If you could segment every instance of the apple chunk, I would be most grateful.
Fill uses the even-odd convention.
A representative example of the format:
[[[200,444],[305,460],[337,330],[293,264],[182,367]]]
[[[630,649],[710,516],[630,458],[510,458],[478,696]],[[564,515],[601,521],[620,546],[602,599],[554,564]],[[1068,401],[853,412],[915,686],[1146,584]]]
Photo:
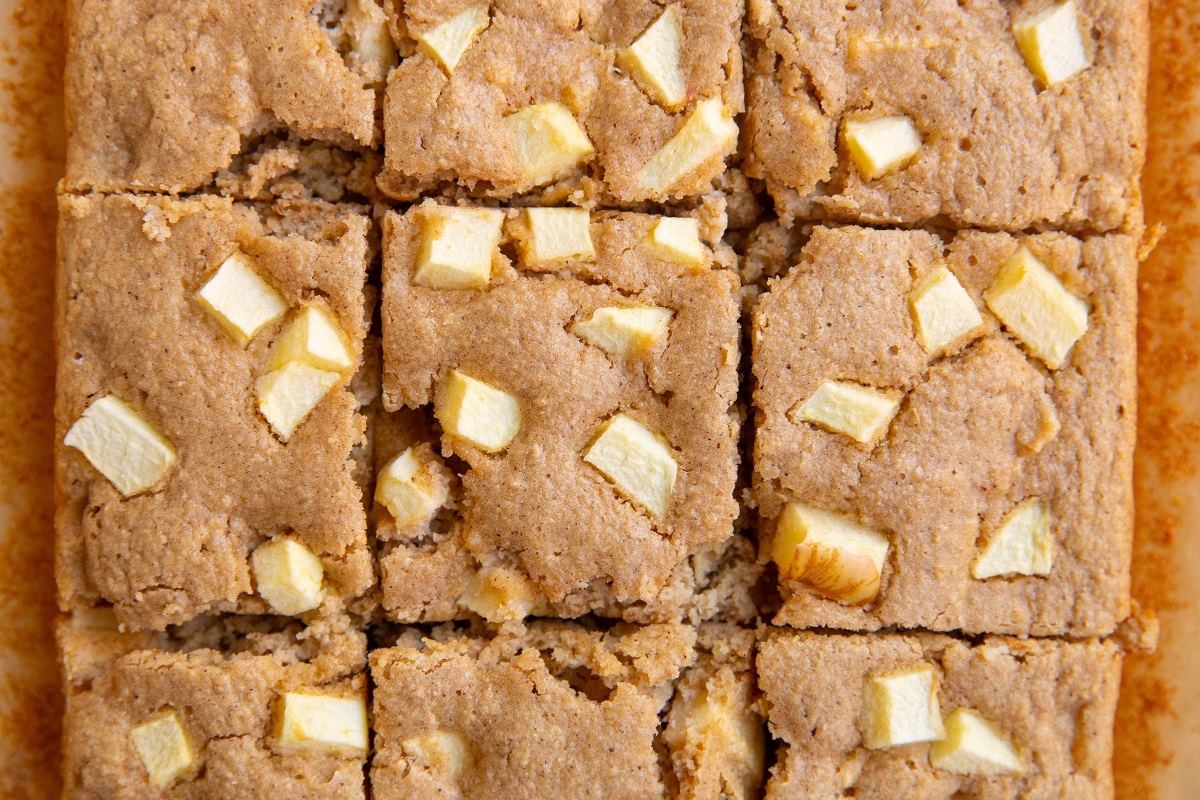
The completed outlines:
[[[901,167],[918,154],[922,146],[921,138],[911,120],[904,116],[890,116],[867,121],[850,120],[845,124],[845,138],[853,161],[864,179],[873,180]]]
[[[424,524],[449,500],[449,479],[435,455],[425,447],[420,455],[417,448],[410,447],[390,461],[379,475],[376,482],[375,499],[387,508],[398,527],[408,527]]]
[[[867,678],[864,684],[864,701],[867,714],[867,731],[864,743],[869,749],[879,749],[917,742],[936,741],[945,738],[945,731],[941,717],[938,698],[938,676],[932,666],[924,664],[883,675]]]
[[[278,369],[293,361],[300,361],[318,369],[339,372],[347,371],[353,367],[354,362],[348,336],[331,314],[315,306],[306,306],[284,329],[272,345],[268,365],[269,372]]]
[[[406,739],[399,744],[405,757],[429,769],[433,772],[452,779],[457,779],[463,772],[470,761],[470,752],[466,741],[462,736],[448,731],[438,730],[430,733]]]
[[[477,3],[425,33],[415,37],[422,52],[442,65],[448,74],[452,73],[463,55],[489,23],[489,3]]]
[[[131,734],[136,749],[148,774],[151,784],[160,789],[166,788],[190,770],[197,763],[197,756],[189,742],[176,713],[170,711],[159,715],[133,728]]]
[[[698,102],[675,135],[655,153],[637,174],[639,182],[654,194],[662,194],[699,169],[707,162],[725,155],[732,151],[737,141],[738,129],[729,111],[718,96]]]
[[[486,288],[490,279],[492,262],[500,242],[504,213],[495,209],[434,206],[422,210],[421,242],[417,257],[414,283],[428,288],[445,290]]]
[[[512,569],[497,566],[482,569],[470,582],[466,590],[458,600],[460,605],[492,623],[520,620],[532,613],[536,600],[535,590],[528,580]]]
[[[666,517],[677,476],[677,464],[669,445],[659,437],[624,413],[614,416],[584,456],[584,460],[595,467],[610,480],[621,493],[660,519]]]
[[[963,775],[1020,775],[1024,770],[1020,757],[1009,739],[996,730],[980,713],[968,708],[959,708],[949,715],[944,723],[946,738],[931,745],[929,756],[930,764],[936,768]]]
[[[281,317],[288,310],[288,304],[279,293],[256,273],[249,258],[241,252],[235,252],[224,261],[214,274],[196,294],[195,299],[236,342],[244,347],[264,327]]]
[[[685,101],[687,94],[686,82],[681,63],[684,35],[678,6],[672,5],[665,9],[655,22],[649,26],[635,42],[618,54],[616,61],[619,66],[629,72],[640,88],[655,102],[671,111],[678,109]]]
[[[255,384],[259,409],[277,435],[286,443],[299,426],[317,405],[342,377],[337,373],[319,369],[300,361],[290,361],[282,367],[258,378]]]
[[[123,496],[128,497],[147,491],[160,482],[177,458],[173,445],[127,404],[114,396],[108,395],[93,402],[68,431],[63,440],[65,445],[79,450],[95,468],[111,482]]]
[[[524,247],[524,260],[531,265],[554,265],[575,262],[587,262],[595,260],[596,255],[590,232],[590,213],[584,208],[530,208],[525,211],[530,235]]]
[[[1032,498],[1021,503],[1006,515],[972,567],[972,576],[979,580],[1007,574],[1048,575],[1052,570],[1053,540],[1051,533],[1051,516],[1048,508],[1040,499]]]
[[[1058,277],[1054,274],[1024,246],[1020,246],[1002,267],[984,296],[986,304],[1007,328],[1052,370],[1062,367],[1071,348],[1088,329],[1088,308],[1085,302],[1068,291]]]
[[[511,395],[486,383],[456,370],[451,370],[447,378],[442,399],[435,409],[435,414],[446,433],[466,440],[485,452],[498,453],[508,446],[520,430],[522,417],[519,400]]]
[[[577,166],[594,153],[594,148],[583,129],[567,107],[560,103],[553,102],[532,105],[505,117],[505,124],[512,138],[525,179],[534,185],[541,185],[556,179]]]
[[[899,408],[899,400],[879,390],[850,382],[825,381],[809,398],[799,405],[791,415],[794,419],[815,424],[829,431],[845,435],[861,443],[868,444],[875,442],[884,434]]]
[[[653,224],[649,232],[645,245],[650,251],[663,260],[695,267],[703,265],[705,258],[705,250],[699,235],[699,224],[696,219],[687,217],[661,217]]]
[[[323,567],[318,557],[302,544],[292,538],[283,538],[261,544],[252,554],[251,562],[258,593],[277,614],[295,615],[317,608],[322,602]]]
[[[803,583],[828,598],[847,605],[862,604],[874,598],[879,592],[882,570],[890,547],[887,538],[878,532],[839,515],[800,503],[788,503],[777,525],[770,556],[778,566],[781,579]]]
[[[1091,66],[1080,31],[1079,22],[1074,0],[1053,5],[1032,17],[1013,26],[1013,32],[1018,46],[1030,71],[1035,75],[1043,86],[1049,87],[1067,80]]]
[[[590,344],[615,355],[625,355],[632,352],[650,349],[667,333],[673,312],[669,310],[656,307],[602,307],[595,310],[590,317],[571,326],[571,332]]]
[[[928,354],[936,354],[981,326],[984,320],[974,302],[953,273],[944,266],[931,272],[916,283],[909,297],[917,341]]]
[[[360,695],[349,697],[312,691],[295,691],[284,693],[278,731],[278,740],[281,745],[327,752],[347,752],[360,756],[366,754],[368,749],[368,731],[365,699]]]

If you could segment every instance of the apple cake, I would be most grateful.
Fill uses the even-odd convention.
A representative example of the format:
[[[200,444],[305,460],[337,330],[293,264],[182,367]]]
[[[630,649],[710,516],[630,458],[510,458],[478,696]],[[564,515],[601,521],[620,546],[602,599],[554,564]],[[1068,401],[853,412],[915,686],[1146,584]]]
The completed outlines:
[[[963,232],[944,238],[932,232],[816,227],[784,276],[772,280],[754,308],[752,328],[755,393],[754,491],[760,519],[760,557],[777,563],[784,600],[774,622],[793,626],[867,630],[890,626],[976,633],[1106,635],[1129,614],[1135,385],[1136,241],[1122,234],[1078,239],[1062,233],[1015,236],[1003,233]]]
[[[79,611],[58,626],[67,698],[63,745],[64,797],[94,800],[139,800],[154,796],[177,796],[207,800],[288,796],[327,800],[361,800],[366,796],[364,774],[369,745],[366,681],[366,637],[341,618],[329,618],[308,629],[295,622],[282,625],[251,617],[197,620],[171,633],[121,633],[111,612]]]
[[[1112,798],[1112,732],[1120,679],[1121,651],[1114,643],[988,637],[974,643],[932,634],[833,635],[772,631],[760,644],[756,660],[758,682],[771,735],[779,741],[779,757],[767,786],[767,796],[781,800],[844,798],[948,800],[958,797]]]
[[[743,111],[740,35],[741,0],[689,0],[665,5],[651,0],[494,0],[407,0],[396,18],[402,62],[389,76],[384,104],[385,162],[379,185],[392,197],[410,201],[430,192],[506,198],[533,193],[547,203],[624,205],[708,193],[735,147],[739,130],[732,118]]]
[[[397,415],[379,426],[376,498],[383,606],[396,621],[440,621],[473,613],[495,622],[551,613],[576,616],[593,609],[639,621],[715,616],[754,617],[749,591],[756,573],[733,527],[739,513],[734,491],[738,461],[737,373],[739,357],[737,277],[699,237],[696,219],[563,208],[500,209],[449,206],[429,201],[383,220],[383,406]]]
[[[212,185],[219,175],[270,137],[322,142],[354,153],[377,145],[381,135],[375,116],[383,80],[397,59],[383,10],[374,0],[275,0],[268,9],[254,0],[69,0],[65,81],[68,152],[64,189],[71,193],[129,191],[175,193],[192,191]]]
[[[1148,249],[1137,184],[1146,148],[1147,0],[67,0],[65,73],[68,166],[59,187],[55,423],[57,629],[65,677],[64,797],[103,800],[146,797],[483,800],[1046,797],[1111,798],[1113,721],[1122,652],[1154,640],[1130,596],[1138,258]]]
[[[749,0],[744,167],[748,175],[765,181],[781,217],[789,220],[823,218],[878,224],[935,222],[949,226],[1020,230],[1037,225],[1084,233],[1140,229],[1141,210],[1138,180],[1146,150],[1145,92],[1148,69],[1148,26],[1145,0],[992,0],[817,3],[806,0]]]
[[[362,492],[353,472],[352,452],[364,439],[364,421],[348,386],[361,358],[366,323],[364,289],[368,257],[368,218],[337,207],[265,210],[213,196],[181,200],[130,195],[88,196],[61,198],[58,281],[57,462],[57,573],[63,609],[106,602],[129,628],[164,628],[210,611],[294,614],[343,606],[371,588],[374,578]]]
[[[753,706],[757,695],[751,675],[752,631],[729,627],[656,624],[599,631],[561,622],[537,621],[517,635],[483,637],[441,626],[427,636],[408,630],[396,646],[372,651],[370,659],[376,737],[370,779],[374,798],[457,797],[472,800],[515,797],[537,800],[592,797],[635,800],[672,797],[681,800],[747,799],[756,796],[763,778],[765,731]]]

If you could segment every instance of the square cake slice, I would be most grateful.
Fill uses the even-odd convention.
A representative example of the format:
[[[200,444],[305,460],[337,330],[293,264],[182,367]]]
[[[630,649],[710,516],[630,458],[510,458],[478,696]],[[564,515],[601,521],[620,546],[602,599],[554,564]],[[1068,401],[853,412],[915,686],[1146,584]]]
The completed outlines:
[[[438,621],[476,614],[494,622],[548,613],[573,616],[595,610],[636,621],[669,620],[692,614],[755,616],[749,589],[756,573],[735,530],[738,420],[735,407],[739,342],[736,274],[719,266],[698,237],[695,220],[634,214],[591,214],[583,209],[532,209],[508,212],[425,203],[385,219],[383,280],[384,406],[397,413],[377,438],[379,461],[376,495],[384,608],[397,621]],[[701,597],[697,586],[726,595],[724,601]]]
[[[743,110],[740,41],[741,0],[690,0],[668,3],[637,0],[544,3],[537,0],[417,0],[404,3],[396,26],[404,31],[400,64],[389,77],[384,107],[385,163],[379,186],[388,194],[405,201],[433,191],[503,198],[535,193],[551,202],[627,204],[684,197],[709,191],[736,145],[738,129],[732,118]]]
[[[538,621],[520,634],[487,639],[438,628],[427,639],[406,633],[397,647],[373,651],[370,661],[374,688],[375,751],[370,773],[373,796],[379,799],[446,796],[477,800],[518,796],[532,800],[602,796],[615,799],[744,800],[757,796],[763,778],[765,733],[762,720],[752,708],[756,698],[750,667],[753,632],[723,627],[654,625],[598,632],[563,623]]]
[[[283,132],[351,147],[372,148],[380,139],[375,118],[377,95],[397,56],[379,0],[281,0],[268,6],[248,0],[121,0],[70,0],[68,10],[65,88],[69,142],[64,189],[69,192],[105,191],[184,192],[205,186],[257,137]]]
[[[975,644],[937,635],[836,635],[772,631],[760,645],[756,665],[770,732],[778,745],[778,758],[767,784],[767,797],[783,800],[829,800],[851,797],[946,799],[966,796],[996,798],[1035,797],[1099,800],[1113,797],[1113,725],[1120,679],[1121,651],[1112,642],[1029,640],[989,637]]]
[[[1024,635],[1108,635],[1129,612],[1135,383],[1136,241],[1123,235],[1077,239],[1064,234],[961,233],[944,238],[931,232],[816,227],[787,274],[770,281],[753,312],[753,367],[755,378],[754,490],[760,521],[760,559],[776,563],[785,603],[774,619],[778,624],[863,630],[885,626]]]
[[[344,605],[374,584],[362,492],[355,481],[352,451],[363,441],[364,423],[349,387],[363,352],[368,220],[356,213],[308,204],[294,214],[281,206],[278,214],[211,197],[183,200],[120,195],[61,199],[57,312],[57,482],[58,582],[63,610],[103,600],[131,628],[163,628],[210,610],[293,615]]]
[[[203,800],[236,797],[300,796],[317,800],[360,800],[365,796],[364,771],[369,745],[366,682],[366,639],[343,620],[327,619],[314,628],[245,618],[197,622],[172,633],[119,633],[111,609],[81,609],[58,629],[63,654],[67,703],[63,749],[64,797],[74,800],[136,800],[156,796],[181,796]]]
[[[765,181],[783,218],[827,218],[873,224],[926,223],[1019,230],[1038,225],[1087,234],[1121,230],[1137,234],[1142,224],[1138,183],[1146,149],[1146,85],[1148,70],[1148,12],[1145,0],[974,0],[960,3],[868,0],[847,5],[793,0],[749,0],[745,171]]]

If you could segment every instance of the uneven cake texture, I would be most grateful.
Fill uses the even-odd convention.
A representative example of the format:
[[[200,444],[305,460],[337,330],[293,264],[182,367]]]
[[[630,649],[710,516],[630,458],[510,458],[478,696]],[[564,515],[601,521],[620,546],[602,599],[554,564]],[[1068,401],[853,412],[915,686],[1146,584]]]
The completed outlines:
[[[770,731],[782,745],[765,794],[773,800],[823,800],[850,796],[883,799],[914,797],[943,800],[958,797],[1003,798],[1111,798],[1112,728],[1119,685],[1121,651],[1112,643],[987,638],[977,645],[938,635],[830,635],[778,632],[761,643],[756,664]],[[947,717],[958,708],[968,708],[982,715],[1017,751],[1022,773],[994,776],[960,774],[930,765],[931,743],[920,742],[868,750],[865,738],[870,714],[863,685],[871,678],[919,666],[931,666],[936,675],[939,712]]]
[[[647,215],[596,215],[589,224],[596,260],[546,268],[508,259],[506,246],[494,251],[489,285],[483,290],[433,289],[413,283],[423,219],[441,207],[428,203],[384,221],[384,405],[390,409],[444,409],[447,374],[455,369],[518,398],[521,428],[502,452],[492,454],[432,426],[425,414],[402,413],[390,443],[380,436],[380,455],[387,459],[409,446],[425,442],[454,468],[449,502],[430,525],[399,529],[384,516],[377,536],[398,545],[381,557],[385,609],[399,621],[448,619],[466,613],[456,603],[479,570],[509,569],[526,588],[531,610],[555,606],[578,614],[597,607],[648,606],[630,613],[678,619],[683,602],[694,603],[688,584],[709,582],[707,575],[731,546],[744,554],[739,540],[730,541],[738,511],[733,492],[737,461],[738,420],[734,414],[738,355],[736,275],[715,265],[709,253],[696,268],[658,258],[643,245],[655,218]],[[659,518],[629,500],[583,457],[607,420],[623,412],[668,442],[679,469],[666,516]],[[672,312],[668,333],[648,349],[613,356],[572,331],[598,307],[661,307]],[[754,572],[745,568],[735,577],[743,596]],[[513,214],[506,224],[520,238],[524,214]],[[745,600],[733,612],[745,614]]]
[[[68,9],[66,112],[69,136],[66,192],[115,191],[183,192],[203,187],[242,150],[246,137],[286,129],[308,138],[369,147],[377,142],[375,83],[379,83],[396,54],[386,36],[386,16],[374,0],[316,3],[300,0],[273,3],[268,14],[255,0],[131,0],[115,4],[94,0],[72,0]]]
[[[678,800],[1111,798],[1113,720],[1130,596],[1137,266],[1144,229],[1138,183],[1146,148],[1147,0],[476,0],[69,0],[65,86],[69,143],[58,230],[56,440],[58,635],[65,677],[64,797],[565,800],[589,797]]]
[[[1119,235],[1080,240],[1061,234],[1011,235],[963,232],[946,242],[932,233],[817,227],[787,274],[769,283],[753,314],[753,367],[756,380],[755,496],[762,522],[760,556],[767,557],[773,524],[788,503],[801,503],[836,513],[883,533],[890,543],[878,597],[860,605],[829,599],[798,581],[783,580],[785,603],[774,620],[780,624],[868,630],[888,626],[1019,634],[1107,635],[1129,612],[1135,332],[1135,240]],[[1050,369],[993,316],[981,297],[1021,243],[1087,305],[1087,328],[1060,368]],[[971,571],[981,548],[1013,508],[1030,497],[1042,500],[1051,514],[1052,567],[1048,575],[1007,575],[978,581]],[[863,443],[800,418],[793,410],[827,380],[848,381],[886,391],[902,402],[881,439]],[[958,278],[984,322],[945,351],[928,354],[916,339],[909,294],[925,275],[944,265]]]
[[[750,708],[753,698],[749,674],[752,634],[734,629],[655,625],[600,633],[558,623],[537,622],[521,635],[483,639],[440,631],[422,640],[412,635],[399,646],[371,653],[371,672],[375,685],[376,752],[371,771],[372,792],[379,798],[450,796],[473,800],[518,796],[535,800],[600,796],[616,798],[749,798],[761,784],[763,765],[761,722]],[[454,743],[435,749],[430,743]]]
[[[1078,25],[1091,66],[1066,80],[1044,89],[1021,54],[1012,27],[1055,5],[1047,1],[894,2],[816,3],[805,0],[749,0],[747,15],[749,46],[744,150],[746,174],[766,181],[782,218],[826,217],[868,223],[943,222],[951,227],[983,227],[1019,230],[1038,223],[1086,233],[1141,228],[1138,181],[1146,150],[1145,88],[1148,65],[1147,9],[1144,0],[1077,0]],[[846,122],[894,116],[910,117],[923,144],[911,162],[882,177],[865,180],[848,157]]]
[[[61,200],[57,404],[59,442],[97,397],[112,395],[130,405],[172,444],[179,456],[161,481],[147,492],[126,498],[75,447],[61,447],[58,459],[58,583],[64,609],[101,601],[114,604],[124,624],[159,629],[211,610],[262,613],[269,609],[254,593],[249,555],[262,541],[281,536],[295,539],[319,557],[325,572],[325,605],[335,606],[366,591],[374,583],[361,492],[352,475],[351,450],[362,441],[364,424],[342,374],[285,444],[256,407],[255,382],[267,369],[270,345],[290,316],[282,317],[259,332],[243,349],[193,297],[228,256],[241,251],[293,309],[308,301],[328,310],[345,332],[354,364],[359,360],[364,336],[364,285],[367,262],[366,218],[307,205],[263,222],[252,207],[212,198],[181,201],[124,196],[90,197]]]
[[[280,794],[326,800],[363,799],[365,754],[287,745],[280,740],[279,715],[285,693],[296,692],[365,699],[366,637],[339,624],[303,629],[298,625],[281,628],[250,619],[201,624],[180,635],[118,633],[95,620],[61,623],[58,637],[64,656],[67,702],[64,742],[64,797],[109,800],[167,796],[196,798],[265,797]],[[168,718],[174,713],[194,761],[163,790],[153,785],[139,749],[136,730],[148,720]]]
[[[506,198],[536,190],[552,202],[567,200],[624,204],[707,192],[733,149],[733,141],[663,190],[643,185],[637,174],[679,130],[699,102],[716,98],[731,116],[744,110],[740,49],[741,0],[688,0],[666,6],[647,0],[572,0],[547,4],[536,0],[495,0],[486,27],[472,40],[451,73],[415,41],[475,4],[466,0],[419,0],[404,3],[396,21],[406,39],[399,46],[405,56],[389,78],[384,108],[385,166],[379,182],[386,193],[406,201],[433,190],[463,190],[474,195]],[[548,103],[561,103],[582,129],[595,151],[546,180],[531,178],[523,171],[517,143],[509,132],[507,118],[527,107]],[[636,83],[630,72],[613,63],[663,12],[665,6],[678,13],[683,35],[678,64],[686,86],[686,96],[679,108],[664,108]]]

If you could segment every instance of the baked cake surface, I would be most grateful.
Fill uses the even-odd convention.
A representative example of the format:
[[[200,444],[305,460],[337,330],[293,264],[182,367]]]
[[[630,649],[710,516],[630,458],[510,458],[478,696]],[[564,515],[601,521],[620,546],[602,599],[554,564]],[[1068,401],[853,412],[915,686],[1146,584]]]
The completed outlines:
[[[111,615],[89,611],[59,625],[59,641],[64,657],[67,700],[64,741],[64,797],[102,800],[171,796],[195,798],[268,798],[282,793],[323,800],[363,799],[367,749],[366,638],[340,620],[307,629],[295,623],[281,628],[260,620],[205,621],[173,635],[119,633]]]
[[[384,607],[399,621],[438,620],[463,615],[480,589],[494,585],[501,606],[481,614],[493,620],[516,618],[560,605],[579,614],[601,605],[653,606],[667,586],[711,570],[734,535],[738,421],[735,410],[739,340],[736,273],[719,265],[691,228],[694,254],[664,256],[651,239],[663,218],[634,214],[573,215],[583,248],[594,251],[548,263],[537,210],[504,214],[487,209],[457,209],[428,202],[385,219],[383,280],[384,404],[388,409],[429,410],[397,420],[409,428],[386,455],[411,447],[419,477],[443,488],[428,491],[437,500],[402,524],[384,516],[377,536],[398,546],[381,556]],[[429,249],[462,213],[482,219],[493,239],[482,239],[480,288],[434,288]],[[505,418],[511,428],[495,443],[466,428],[462,385],[500,404],[478,410],[480,420]],[[623,479],[621,464],[596,457],[615,439],[616,457],[645,468]],[[682,608],[657,612],[678,619]]]
[[[372,147],[380,138],[375,119],[377,89],[395,58],[383,9],[373,0],[313,3],[309,0],[273,2],[268,9],[253,0],[130,0],[116,4],[95,0],[72,0],[68,5],[66,76],[66,117],[69,135],[65,190],[69,192],[106,191],[186,192],[205,186],[242,151],[248,139],[281,131],[349,146]]]
[[[857,797],[941,800],[964,796],[987,798],[1112,798],[1112,729],[1119,685],[1121,653],[1115,644],[1095,641],[1021,640],[990,636],[975,644],[937,635],[830,635],[774,632],[761,643],[755,665],[771,732],[781,744],[780,757],[767,784],[766,797],[784,799]]]
[[[1145,94],[1148,69],[1148,16],[1145,0],[1124,0],[920,2],[813,3],[806,0],[750,0],[747,15],[749,46],[744,150],[746,174],[765,180],[781,217],[794,219],[821,217],[875,224],[938,222],[949,226],[1020,230],[1036,224],[1080,232],[1141,229],[1139,178],[1146,150]],[[854,127],[892,119],[891,129]]]
[[[319,606],[336,607],[365,592],[374,582],[361,489],[353,477],[352,451],[362,440],[364,426],[355,397],[346,388],[362,354],[367,220],[358,214],[327,209],[322,214],[268,215],[265,224],[253,207],[213,197],[183,200],[118,196],[65,197],[61,202],[57,388],[58,582],[64,609],[101,601],[113,604],[126,626],[161,628],[208,611],[299,613]],[[274,367],[289,354],[272,346],[312,312],[338,329],[344,365]],[[252,564],[252,553],[273,541],[290,560],[286,574],[318,572],[305,603],[285,591],[271,604],[256,592],[272,574],[267,563]],[[234,337],[242,333],[204,301],[205,294],[237,319],[269,309],[245,346]],[[229,292],[210,293],[218,276],[240,276]],[[295,403],[312,409],[297,421],[288,393],[295,390]],[[272,382],[277,375],[317,380]],[[134,468],[145,463],[155,467],[144,476]]]
[[[739,41],[742,0],[693,0],[665,5],[647,0],[574,0],[549,4],[535,0],[498,0],[489,4],[458,0],[420,0],[404,3],[398,22],[403,26],[402,61],[389,77],[385,105],[385,167],[379,182],[386,193],[410,201],[427,192],[448,191],[503,198],[535,191],[550,202],[628,204],[646,200],[659,201],[707,192],[736,145],[737,127],[731,118],[744,110]]]
[[[1122,235],[1076,239],[1060,233],[1020,236],[966,231],[945,239],[929,232],[816,227],[786,274],[769,282],[753,313],[753,367],[756,380],[755,495],[760,517],[760,557],[781,564],[785,602],[774,621],[781,624],[867,630],[886,626],[1042,635],[1106,635],[1128,615],[1135,388],[1136,243]],[[873,586],[856,591],[853,571],[868,573]]]
[[[469,800],[518,796],[537,800],[569,797],[656,798],[747,798],[755,796],[762,781],[764,742],[749,672],[753,634],[744,630],[656,624],[601,633],[561,623],[537,622],[519,636],[503,635],[490,639],[442,631],[423,639],[411,635],[398,646],[372,652],[376,749],[370,776],[374,795],[380,798],[456,796]]]

